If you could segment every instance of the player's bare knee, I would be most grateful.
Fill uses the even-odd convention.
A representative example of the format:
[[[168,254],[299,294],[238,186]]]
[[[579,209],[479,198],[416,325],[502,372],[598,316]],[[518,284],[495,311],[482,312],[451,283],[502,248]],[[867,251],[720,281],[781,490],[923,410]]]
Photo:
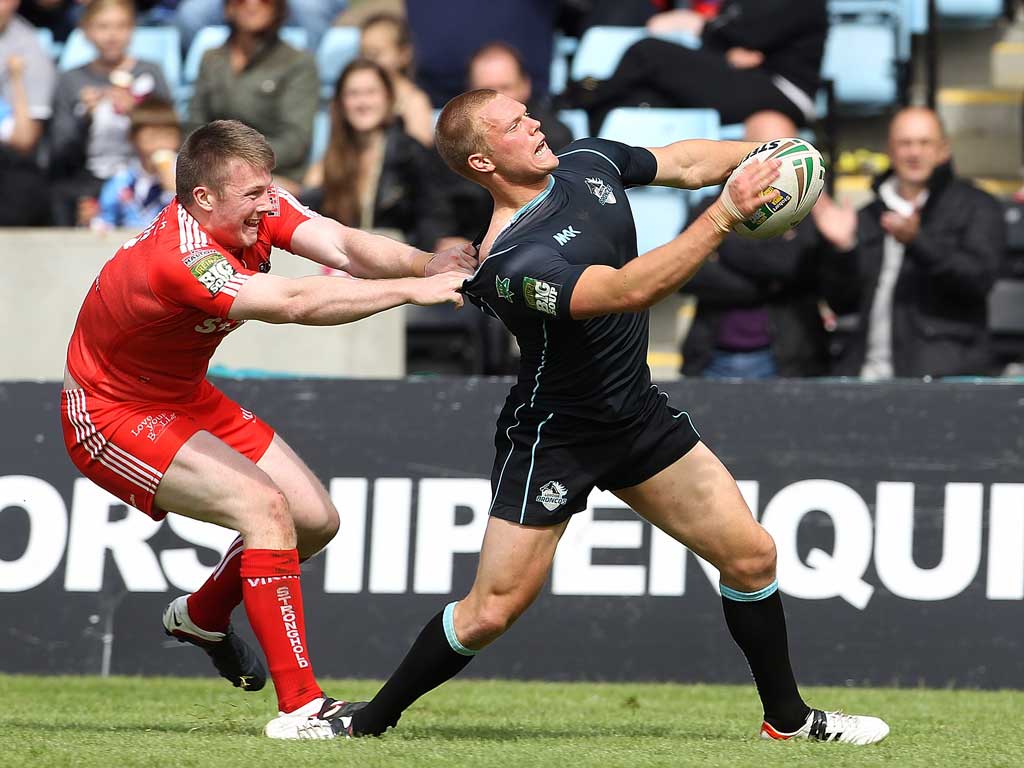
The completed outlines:
[[[282,491],[273,484],[262,488],[258,504],[258,514],[261,526],[277,535],[295,540],[295,526],[287,499]]]
[[[776,564],[776,550],[774,541],[766,531],[758,525],[758,533],[742,551],[737,551],[721,569],[723,579],[739,588],[754,591],[765,586],[775,578]]]

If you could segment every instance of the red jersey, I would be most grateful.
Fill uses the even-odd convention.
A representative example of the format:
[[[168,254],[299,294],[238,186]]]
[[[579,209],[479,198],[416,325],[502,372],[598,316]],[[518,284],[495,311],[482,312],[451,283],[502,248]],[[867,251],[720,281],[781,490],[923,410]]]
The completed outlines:
[[[80,387],[100,397],[119,401],[178,402],[193,398],[204,378],[212,355],[223,338],[245,321],[226,319],[239,289],[255,272],[269,272],[272,246],[290,250],[292,235],[297,226],[315,215],[284,191],[272,186],[270,192],[274,210],[261,218],[256,243],[236,256],[214,240],[175,198],[140,235],[127,241],[103,267],[83,303],[68,349],[67,368]]]

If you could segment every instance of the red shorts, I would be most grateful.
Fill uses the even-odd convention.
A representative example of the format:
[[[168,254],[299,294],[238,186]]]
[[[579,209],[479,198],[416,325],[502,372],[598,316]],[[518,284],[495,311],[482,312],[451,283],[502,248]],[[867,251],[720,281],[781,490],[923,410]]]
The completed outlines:
[[[162,476],[183,444],[198,431],[208,431],[254,463],[264,455],[274,436],[272,428],[249,411],[241,407],[205,380],[197,396],[193,401],[169,404],[113,401],[89,394],[85,389],[63,390],[61,416],[65,445],[74,464],[84,476],[127,503],[157,520],[163,519],[168,513],[154,506],[153,501]]]

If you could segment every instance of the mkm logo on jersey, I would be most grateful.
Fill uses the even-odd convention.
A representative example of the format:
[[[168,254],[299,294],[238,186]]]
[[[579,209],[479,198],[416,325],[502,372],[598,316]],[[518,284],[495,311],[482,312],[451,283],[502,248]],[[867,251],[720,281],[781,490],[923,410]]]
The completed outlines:
[[[572,239],[578,235],[582,234],[582,231],[576,230],[573,226],[569,226],[552,236],[560,246],[564,246]]]

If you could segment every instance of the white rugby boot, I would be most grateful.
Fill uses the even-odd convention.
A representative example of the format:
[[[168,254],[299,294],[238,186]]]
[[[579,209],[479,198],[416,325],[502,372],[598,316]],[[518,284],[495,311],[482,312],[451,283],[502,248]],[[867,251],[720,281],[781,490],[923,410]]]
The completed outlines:
[[[761,738],[775,740],[804,739],[823,741],[832,741],[860,745],[876,744],[886,738],[890,731],[888,724],[876,717],[857,715],[851,715],[838,711],[831,712],[812,708],[803,726],[792,733],[781,733],[765,721],[762,725],[760,733]]]
[[[350,729],[352,714],[358,706],[328,697],[321,697],[310,702],[291,713],[281,713],[267,724],[264,730],[266,736],[277,739],[312,739],[319,740],[332,739],[337,737],[351,738]]]

